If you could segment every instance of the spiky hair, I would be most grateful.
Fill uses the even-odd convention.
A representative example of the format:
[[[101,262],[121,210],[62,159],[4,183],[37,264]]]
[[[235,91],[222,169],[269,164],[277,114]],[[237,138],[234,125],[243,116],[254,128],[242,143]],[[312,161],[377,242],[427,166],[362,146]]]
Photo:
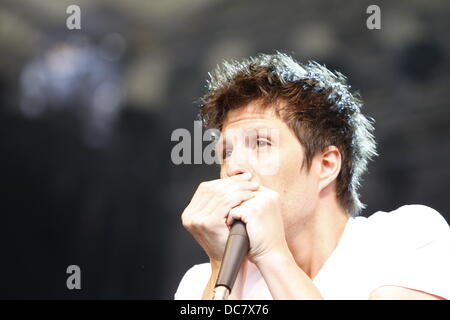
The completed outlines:
[[[320,103],[321,113],[327,112],[328,129],[337,137],[327,141],[339,140],[339,135],[348,136],[346,140],[342,138],[345,143],[345,148],[339,148],[350,150],[346,156],[349,163],[347,184],[343,192],[347,192],[345,207],[352,216],[357,216],[365,206],[360,202],[358,192],[362,175],[367,169],[368,162],[377,155],[376,144],[373,133],[373,119],[365,116],[361,112],[362,102],[358,93],[351,93],[346,77],[337,71],[333,72],[316,62],[310,60],[305,64],[301,64],[285,53],[276,52],[275,54],[263,54],[240,61],[225,61],[209,74],[210,78],[207,82],[208,91],[201,99],[201,105],[200,116],[207,127],[221,127],[227,110],[233,107],[229,104],[236,104],[236,97],[237,87],[247,86],[255,91],[254,97],[266,99],[269,95],[271,100],[284,99],[295,105],[296,101],[291,100],[299,92],[321,97]],[[308,110],[314,110],[314,99],[308,98],[309,100],[299,101],[297,109],[291,111],[298,116],[298,121],[302,121],[299,110],[304,105],[309,103]],[[303,145],[307,142],[296,133]],[[226,97],[232,95],[232,98]]]

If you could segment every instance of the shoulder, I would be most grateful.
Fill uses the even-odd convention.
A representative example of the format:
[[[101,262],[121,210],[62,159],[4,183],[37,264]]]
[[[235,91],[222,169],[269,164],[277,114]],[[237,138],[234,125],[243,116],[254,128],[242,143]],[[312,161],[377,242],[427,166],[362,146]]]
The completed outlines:
[[[211,275],[211,268],[210,263],[204,263],[195,265],[188,269],[182,278],[179,284],[176,292],[174,296],[175,300],[197,300],[202,298],[203,292],[208,282]]]
[[[429,207],[422,205],[406,205],[390,212],[378,212],[369,217],[372,243],[376,244],[377,250],[373,252],[377,260],[378,276],[377,285],[372,289],[381,288],[383,298],[387,292],[396,298],[418,296],[417,291],[433,296],[450,298],[450,279],[447,274],[450,267],[450,229],[448,223],[440,213]],[[420,294],[421,299],[426,297]]]
[[[443,217],[439,212],[432,208],[427,206],[418,204],[412,205],[405,205],[398,208],[394,210],[389,212],[379,211],[370,216],[369,219],[376,220],[389,219],[393,222],[405,222],[409,221],[413,223],[417,223],[418,221],[430,223],[437,226],[440,225],[441,227],[445,226],[447,228],[449,227],[447,223]]]
[[[394,238],[398,241],[403,242],[407,242],[411,245],[420,246],[442,237],[448,237],[450,234],[450,229],[448,223],[439,212],[425,205],[404,205],[395,210],[388,212],[379,211],[370,216],[368,220],[378,235],[382,236],[388,240]]]

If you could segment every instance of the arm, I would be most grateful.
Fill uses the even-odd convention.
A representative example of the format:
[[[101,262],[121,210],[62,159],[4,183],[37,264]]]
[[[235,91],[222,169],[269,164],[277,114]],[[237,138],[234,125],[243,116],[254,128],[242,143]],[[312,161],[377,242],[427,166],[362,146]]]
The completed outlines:
[[[293,300],[319,300],[323,299],[319,291],[312,281],[300,267],[296,263],[291,253],[290,252],[278,253],[278,252],[264,257],[257,262],[257,266],[264,278],[274,299]]]
[[[276,254],[267,257],[258,263],[257,265],[267,284],[274,299],[293,300],[318,300],[323,299],[320,293],[311,280],[296,264],[294,259],[290,254]],[[445,300],[442,297],[421,291],[398,286],[382,286],[372,291],[368,300]]]
[[[213,260],[210,261],[211,267],[211,276],[204,290],[202,300],[210,300],[214,297],[213,296],[215,285],[216,280],[218,275],[220,266],[220,262]]]
[[[369,300],[444,300],[444,298],[421,291],[397,286],[382,286],[372,291],[369,297]]]

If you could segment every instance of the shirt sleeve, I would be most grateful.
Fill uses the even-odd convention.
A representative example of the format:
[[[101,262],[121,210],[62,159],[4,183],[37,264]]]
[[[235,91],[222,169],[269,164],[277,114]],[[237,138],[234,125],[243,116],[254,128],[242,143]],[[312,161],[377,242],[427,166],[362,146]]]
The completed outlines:
[[[201,300],[205,289],[211,275],[211,268],[209,263],[204,263],[202,264],[195,265],[188,270],[184,275],[178,286],[176,293],[174,295],[174,300]]]
[[[450,229],[445,219],[435,210],[426,206],[418,205],[410,205],[399,208],[393,223],[397,231],[395,234],[396,238],[392,239],[391,244],[395,243],[391,252],[390,258],[386,265],[385,278],[381,281],[380,285],[393,285],[421,291],[431,294],[439,296],[446,299],[450,299]]]

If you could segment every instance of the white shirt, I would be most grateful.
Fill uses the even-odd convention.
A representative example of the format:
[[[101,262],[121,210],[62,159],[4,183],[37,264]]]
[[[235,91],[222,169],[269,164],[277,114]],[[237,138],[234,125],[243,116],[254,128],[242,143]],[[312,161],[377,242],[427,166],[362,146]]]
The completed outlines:
[[[450,299],[450,228],[444,218],[435,210],[423,205],[405,205],[391,212],[377,212],[369,217],[354,217],[349,219],[337,246],[326,261],[313,281],[325,299],[368,299],[372,291],[381,286],[388,285],[398,286],[422,291]],[[211,275],[211,268],[209,262],[193,266],[188,270],[182,279],[175,294],[175,299],[200,300]],[[250,262],[243,294],[244,299],[272,299],[269,289],[256,266]]]

